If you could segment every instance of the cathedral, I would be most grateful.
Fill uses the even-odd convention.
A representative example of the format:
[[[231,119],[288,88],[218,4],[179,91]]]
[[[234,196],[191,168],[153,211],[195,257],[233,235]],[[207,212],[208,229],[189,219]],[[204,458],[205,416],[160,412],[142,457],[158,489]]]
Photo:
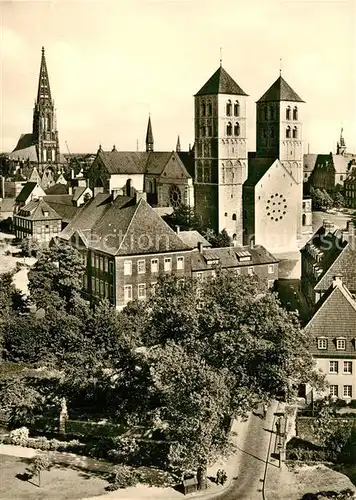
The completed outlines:
[[[256,153],[247,153],[246,100],[248,96],[221,65],[195,96],[195,208],[205,223],[217,231],[225,229],[238,245],[243,244],[263,245],[272,252],[295,251],[302,231],[303,166],[302,119],[302,106],[304,102],[286,82],[281,75],[257,102],[256,126],[257,142]]]
[[[44,47],[42,47],[42,51],[39,78],[38,89],[33,112],[33,116],[32,133],[27,133],[21,135],[15,148],[9,156],[10,159],[20,162],[28,162],[37,166],[41,175],[50,166],[57,165],[61,162],[54,104],[54,100],[52,99]]]

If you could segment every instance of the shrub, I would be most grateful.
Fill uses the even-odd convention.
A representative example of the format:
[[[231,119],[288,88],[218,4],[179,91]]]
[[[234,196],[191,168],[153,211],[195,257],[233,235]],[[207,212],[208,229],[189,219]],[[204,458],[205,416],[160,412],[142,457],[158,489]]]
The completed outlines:
[[[116,483],[111,483],[113,484],[109,484],[106,488],[105,486],[105,490],[110,492],[111,491],[115,491],[121,488],[121,486],[120,485]]]
[[[355,409],[356,409],[356,399],[352,399],[349,404],[349,407]]]
[[[23,446],[27,446],[27,442],[29,437],[29,429],[26,427],[20,427],[22,428],[15,429],[10,432],[10,439],[12,444],[17,445]]]
[[[338,398],[334,403],[334,406],[338,408],[342,408],[348,406],[346,401],[343,399]]]
[[[51,449],[51,445],[49,440],[46,437],[42,436],[41,437],[35,438],[28,438],[26,446],[29,447],[40,450],[47,451]]]
[[[144,468],[136,470],[136,475],[139,482],[154,487],[170,487],[176,484],[176,480],[172,476],[172,475],[165,471],[158,469],[150,468],[145,466]]]
[[[329,452],[325,450],[308,449],[300,448],[288,449],[287,447],[286,456],[287,460],[308,461],[323,461],[330,461]]]
[[[120,464],[115,467],[112,474],[111,478],[111,482],[114,484],[119,485],[120,488],[124,488],[134,486],[137,484],[137,476],[134,471],[131,470],[128,466]]]

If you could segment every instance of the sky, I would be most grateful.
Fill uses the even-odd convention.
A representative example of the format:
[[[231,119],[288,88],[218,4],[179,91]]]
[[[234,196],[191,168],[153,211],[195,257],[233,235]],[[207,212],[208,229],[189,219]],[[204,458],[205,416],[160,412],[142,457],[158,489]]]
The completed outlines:
[[[96,0],[0,1],[0,151],[12,152],[21,133],[31,132],[33,104],[36,97],[42,45],[45,49],[52,95],[55,101],[61,152],[67,153],[66,141],[70,152],[96,152],[100,143],[104,150],[110,150],[114,144],[118,150],[129,150],[144,149],[147,120],[150,112],[156,150],[174,150],[178,133],[183,151],[194,142],[194,95],[218,68],[221,48],[224,68],[248,95],[248,148],[255,151],[255,103],[279,76],[280,58],[284,78],[306,103],[304,113],[304,152],[322,153],[334,151],[342,126],[348,150],[356,153],[356,0]]]

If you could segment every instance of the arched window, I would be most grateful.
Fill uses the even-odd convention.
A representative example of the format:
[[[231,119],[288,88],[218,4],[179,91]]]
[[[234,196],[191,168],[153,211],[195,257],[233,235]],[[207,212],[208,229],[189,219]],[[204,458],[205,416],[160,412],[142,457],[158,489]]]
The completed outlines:
[[[202,102],[201,107],[201,114],[202,116],[206,116],[206,107],[205,102]]]
[[[235,123],[234,128],[234,134],[235,136],[239,136],[240,134],[240,127],[239,123]]]
[[[234,116],[237,117],[240,115],[240,106],[238,101],[235,101],[234,106]]]
[[[273,106],[271,105],[270,104],[269,109],[270,119],[273,120],[274,120],[275,116],[275,112],[274,114],[275,111]]]
[[[227,136],[232,136],[232,126],[231,122],[228,122],[227,126],[226,131]]]
[[[228,100],[226,104],[226,114],[227,116],[231,116],[232,112],[232,105],[231,100]]]
[[[264,116],[265,120],[268,120],[268,110],[267,105],[264,109]]]
[[[275,131],[273,126],[271,126],[270,129],[270,135],[271,139],[274,139],[275,135]]]
[[[289,105],[286,109],[286,119],[289,120],[291,119],[291,109]]]
[[[235,213],[232,215],[232,220],[235,221],[237,220],[237,217]]]
[[[201,129],[201,136],[204,137],[205,137],[206,133],[206,131],[205,126],[202,126]]]
[[[298,109],[296,105],[293,109],[293,120],[298,120]]]
[[[298,130],[296,126],[293,128],[293,138],[296,139],[298,138]]]
[[[286,131],[286,138],[290,138],[291,136],[291,127],[289,126],[287,126]]]
[[[212,104],[209,102],[207,106],[207,112],[208,116],[211,116],[212,114]]]
[[[212,136],[212,126],[210,123],[207,127],[207,136],[210,137]]]

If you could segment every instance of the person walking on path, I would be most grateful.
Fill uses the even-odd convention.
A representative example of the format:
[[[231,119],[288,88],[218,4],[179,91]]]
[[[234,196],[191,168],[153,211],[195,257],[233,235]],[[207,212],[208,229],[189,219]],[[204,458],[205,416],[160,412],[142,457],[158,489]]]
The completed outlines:
[[[216,475],[216,484],[220,485],[219,484],[221,483],[221,479],[222,471],[219,469],[218,468]]]
[[[262,418],[265,419],[267,414],[267,404],[265,403],[263,403],[262,408]]]
[[[221,473],[221,482],[222,486],[223,486],[227,479],[227,474],[225,470],[224,469]]]

